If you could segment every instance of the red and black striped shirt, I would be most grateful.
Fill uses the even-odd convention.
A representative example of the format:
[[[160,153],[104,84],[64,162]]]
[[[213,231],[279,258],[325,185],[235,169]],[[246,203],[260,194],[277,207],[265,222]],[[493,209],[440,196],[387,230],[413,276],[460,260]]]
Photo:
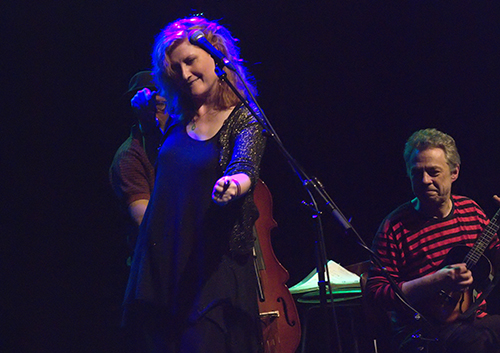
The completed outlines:
[[[380,226],[373,243],[373,249],[382,261],[382,264],[393,277],[400,288],[404,282],[433,273],[441,268],[441,264],[449,250],[458,245],[473,246],[475,242],[489,221],[481,208],[472,200],[467,197],[452,195],[453,208],[449,215],[443,219],[427,218],[413,208],[411,202],[403,204],[386,217]],[[389,310],[393,310],[399,307],[395,294],[386,278],[376,269],[372,269],[367,284],[366,293],[374,302]],[[497,235],[495,235],[489,246],[489,250],[500,247],[500,243]]]

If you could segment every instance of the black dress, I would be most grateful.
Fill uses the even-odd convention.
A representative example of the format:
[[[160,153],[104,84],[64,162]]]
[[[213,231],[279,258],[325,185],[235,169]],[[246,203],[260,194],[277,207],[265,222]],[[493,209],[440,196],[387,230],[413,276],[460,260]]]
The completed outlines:
[[[144,218],[135,252],[125,300],[124,324],[146,333],[149,343],[140,342],[139,345],[148,346],[144,351],[187,352],[258,352],[259,345],[258,309],[256,295],[256,279],[251,254],[230,251],[230,241],[234,225],[240,217],[244,198],[232,202],[225,206],[219,206],[212,201],[211,196],[214,183],[224,174],[219,162],[221,151],[219,133],[207,141],[197,141],[188,136],[184,124],[177,124],[164,142],[158,157],[158,168],[154,191]]]

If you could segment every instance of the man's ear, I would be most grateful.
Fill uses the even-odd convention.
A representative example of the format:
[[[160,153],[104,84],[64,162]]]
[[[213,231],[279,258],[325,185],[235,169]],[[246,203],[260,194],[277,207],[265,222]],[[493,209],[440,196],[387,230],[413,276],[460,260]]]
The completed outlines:
[[[460,166],[458,163],[453,171],[451,171],[451,178],[452,182],[456,181],[457,180],[459,175]]]

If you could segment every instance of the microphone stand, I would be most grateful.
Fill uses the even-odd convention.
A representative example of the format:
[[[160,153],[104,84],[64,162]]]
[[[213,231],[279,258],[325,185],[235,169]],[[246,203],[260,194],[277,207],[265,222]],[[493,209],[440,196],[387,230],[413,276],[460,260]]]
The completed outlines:
[[[316,241],[317,267],[319,293],[320,297],[320,306],[326,318],[327,308],[327,294],[328,292],[330,301],[338,344],[337,352],[342,353],[341,338],[334,304],[334,300],[329,278],[323,229],[321,221],[321,213],[312,191],[319,195],[330,210],[331,213],[344,228],[347,231],[353,228],[326,192],[321,184],[316,177],[309,177],[300,165],[290,154],[286,149],[265,115],[243,80],[241,80],[245,86],[249,96],[252,99],[253,107],[240,93],[227,78],[227,73],[216,63],[215,71],[220,80],[226,83],[250,112],[258,121],[262,125],[267,136],[271,137],[275,141],[291,167],[301,181],[307,192],[311,198],[311,204],[308,205],[314,210],[313,220],[315,218],[317,225],[317,231],[318,235]],[[327,344],[331,345],[329,333],[330,329],[326,329]],[[257,107],[260,113],[256,112],[253,106]],[[326,319],[323,321],[328,324],[329,320]],[[238,75],[238,71],[234,72]]]
[[[427,329],[434,327],[421,313],[411,306],[395,281],[382,265],[377,255],[366,244],[360,235],[350,223],[329,195],[320,181],[315,177],[310,177],[301,166],[290,154],[286,149],[263,111],[247,86],[245,81],[240,77],[248,95],[251,99],[253,106],[240,93],[227,78],[227,74],[223,69],[224,65],[229,68],[239,76],[239,72],[225,62],[220,63],[215,59],[215,72],[220,80],[226,83],[249,111],[264,128],[264,133],[275,141],[290,166],[302,183],[311,199],[311,204],[305,204],[313,210],[313,217],[316,221],[317,229],[316,249],[318,282],[320,300],[320,304],[326,325],[327,348],[331,348],[329,321],[327,317],[327,293],[330,301],[337,339],[337,352],[342,353],[341,338],[337,319],[327,263],[326,251],[320,210],[313,193],[319,196],[330,213],[344,229],[345,233],[354,236],[358,244],[371,255],[372,263],[380,269],[383,275],[387,278],[397,297],[414,315],[414,320],[421,323]],[[412,335],[412,339],[421,339],[420,335]],[[430,342],[436,340],[423,338]],[[253,108],[258,108],[259,113]]]

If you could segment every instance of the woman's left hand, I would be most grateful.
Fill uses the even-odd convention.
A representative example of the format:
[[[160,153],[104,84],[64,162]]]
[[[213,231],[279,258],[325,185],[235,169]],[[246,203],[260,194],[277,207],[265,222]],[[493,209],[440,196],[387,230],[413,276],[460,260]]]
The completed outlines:
[[[220,205],[224,205],[237,197],[241,196],[241,187],[239,183],[236,178],[232,178],[231,176],[226,176],[221,178],[215,183],[212,194],[212,198],[214,202]]]

